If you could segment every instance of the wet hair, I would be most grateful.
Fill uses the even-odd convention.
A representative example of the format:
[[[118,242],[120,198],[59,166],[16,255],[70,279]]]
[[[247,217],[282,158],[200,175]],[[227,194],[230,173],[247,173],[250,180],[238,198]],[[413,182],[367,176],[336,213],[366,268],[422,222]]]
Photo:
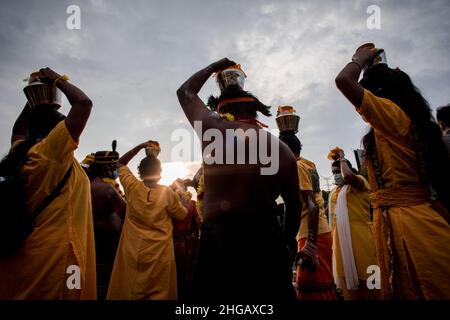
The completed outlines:
[[[250,92],[242,90],[239,86],[229,86],[223,91],[219,97],[216,97],[212,95],[208,98],[207,106],[213,111],[217,111],[218,106],[220,102],[224,100],[229,99],[244,97],[248,97],[256,99],[256,101],[250,102],[242,102],[236,103],[226,104],[222,106],[220,112],[223,113],[229,113],[237,117],[249,117],[256,118],[257,112],[261,112],[264,115],[269,117],[271,116],[270,109],[271,107],[263,104],[253,95]]]
[[[447,208],[450,208],[450,189],[448,182],[450,179],[450,167],[448,164],[448,155],[441,137],[441,131],[433,118],[429,104],[412,82],[409,76],[404,72],[398,69],[392,69],[382,65],[371,68],[365,72],[360,84],[376,96],[388,99],[395,103],[407,114],[411,121],[411,134],[414,140],[417,154],[419,171],[422,181],[426,185],[430,185]],[[369,132],[363,137],[363,144],[365,151],[365,159],[370,160],[376,151],[374,130],[372,127]]]
[[[45,138],[56,125],[61,121],[65,119],[65,116],[49,105],[36,106],[38,107],[33,108],[29,121],[29,137],[32,139],[41,139]]]
[[[446,128],[450,128],[450,104],[438,108],[436,113],[437,121],[442,122],[442,123]]]
[[[138,172],[141,179],[143,180],[147,178],[148,180],[148,177],[159,176],[162,170],[161,168],[161,164],[160,160],[154,157],[146,157],[141,160],[141,161],[138,166]]]
[[[280,134],[279,139],[288,145],[288,146],[294,154],[294,155],[299,156],[301,151],[302,147],[301,143],[297,136],[292,132],[283,132],[281,133]]]

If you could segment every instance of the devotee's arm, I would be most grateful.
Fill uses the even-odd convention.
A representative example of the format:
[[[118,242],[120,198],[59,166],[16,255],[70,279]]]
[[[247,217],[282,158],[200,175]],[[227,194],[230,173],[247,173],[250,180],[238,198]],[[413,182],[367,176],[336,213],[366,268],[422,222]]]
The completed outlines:
[[[319,217],[319,208],[317,204],[315,195],[313,191],[312,180],[309,171],[300,165],[298,168],[298,174],[300,181],[300,193],[302,200],[308,211],[308,234],[306,243],[298,255],[298,260],[302,260],[300,262],[302,270],[305,268],[313,272],[318,268],[318,263],[316,245]]]
[[[356,175],[352,170],[348,164],[347,159],[345,159],[345,155],[341,150],[340,155],[340,162],[341,172],[346,183],[347,183],[353,187],[358,190],[363,190],[365,187],[365,185],[361,178]]]
[[[120,157],[116,164],[116,167],[119,168],[127,165],[132,158],[141,150],[148,146],[148,145],[150,141],[148,141],[138,145]]]
[[[308,240],[315,244],[317,239],[318,226],[319,218],[319,207],[316,202],[315,195],[313,191],[301,191],[302,199],[303,202],[307,203],[308,209]]]
[[[16,121],[13,127],[12,133],[11,144],[19,140],[24,140],[27,138],[28,130],[28,124],[31,113],[31,108],[30,106],[27,102],[26,104]]]
[[[358,83],[359,77],[363,67],[370,61],[371,61],[378,55],[384,51],[382,49],[371,51],[371,47],[374,48],[373,44],[367,44],[358,48],[353,57],[351,62],[346,65],[341,71],[336,78],[335,81],[337,87],[350,102],[357,108],[359,108],[362,102],[364,94],[364,88]]]
[[[177,91],[177,96],[186,116],[193,127],[194,121],[202,121],[204,126],[208,126],[208,122],[212,120],[211,113],[200,98],[198,97],[198,93],[205,83],[214,72],[220,71],[236,63],[226,58],[220,60],[211,64],[207,67],[197,72],[188,79]]]
[[[300,227],[301,213],[302,204],[299,192],[299,183],[297,171],[297,166],[294,160],[293,162],[291,172],[290,176],[289,174],[290,179],[289,183],[285,184],[283,189],[281,195],[285,204],[286,209],[284,223],[284,231],[292,258],[293,259],[297,252],[297,245],[296,236]]]
[[[120,218],[124,219],[125,217],[126,207],[126,203],[125,201],[115,189],[111,186],[110,191],[110,203],[112,204],[113,212],[117,214]]]
[[[319,218],[319,208],[316,202],[314,192],[309,190],[305,191],[301,189],[302,201],[307,204],[308,210],[308,235],[307,240],[305,246],[301,249],[300,256],[302,260],[301,266],[302,270],[305,268],[312,272],[317,270],[318,264],[316,246],[318,228]]]
[[[188,211],[187,208],[188,206],[186,202],[186,205],[182,204],[182,200],[181,196],[170,188],[168,188],[169,196],[169,201],[167,209],[170,216],[175,219],[180,221],[184,219],[187,215]]]
[[[71,108],[65,120],[66,127],[74,141],[78,141],[80,136],[83,131],[89,117],[92,106],[92,102],[88,96],[81,90],[67,81],[61,80],[61,76],[49,68],[39,69],[39,73],[38,75],[41,80],[49,85],[54,85],[56,80],[56,86],[64,93],[72,107]]]

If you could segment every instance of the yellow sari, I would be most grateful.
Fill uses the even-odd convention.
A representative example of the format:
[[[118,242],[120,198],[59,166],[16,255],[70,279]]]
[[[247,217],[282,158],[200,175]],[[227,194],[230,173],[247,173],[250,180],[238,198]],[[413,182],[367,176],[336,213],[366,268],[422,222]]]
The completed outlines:
[[[411,121],[404,111],[390,100],[378,97],[365,89],[363,101],[358,111],[366,122],[374,128],[378,162],[384,187],[380,189],[376,182],[375,167],[370,163],[368,169],[372,192],[371,201],[374,211],[375,232],[378,263],[381,269],[382,290],[386,298],[413,299],[450,299],[450,251],[447,246],[450,241],[450,226],[428,203],[429,193],[427,187],[421,184],[414,142],[410,132]]]

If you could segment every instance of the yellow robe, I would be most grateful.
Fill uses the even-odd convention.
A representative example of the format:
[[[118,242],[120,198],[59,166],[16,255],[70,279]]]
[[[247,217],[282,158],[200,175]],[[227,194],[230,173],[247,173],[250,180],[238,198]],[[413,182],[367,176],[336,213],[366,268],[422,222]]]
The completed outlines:
[[[28,159],[22,171],[25,180],[28,197],[27,205],[31,213],[38,207],[48,194],[50,194],[62,179],[70,166],[73,165],[73,170],[69,179],[59,195],[34,221],[34,229],[32,233],[18,252],[13,258],[0,260],[0,299],[96,299],[95,250],[89,180],[81,167],[74,157],[74,151],[77,147],[77,142],[73,141],[63,120],[43,140],[32,147],[28,153]],[[81,289],[69,289],[66,283],[75,284],[70,277],[77,273],[66,273],[71,265],[79,267],[81,278]]]
[[[372,191],[371,202],[374,208],[374,221],[378,263],[381,269],[382,290],[386,298],[392,297],[403,299],[450,299],[450,251],[447,246],[450,241],[450,225],[429,205],[427,188],[420,183],[417,157],[412,136],[410,131],[411,121],[404,111],[390,100],[378,97],[365,89],[362,103],[358,111],[366,122],[374,128],[379,165],[385,188],[379,189],[376,182],[373,165],[369,165],[369,179]]]
[[[358,176],[364,183],[364,190],[358,190],[349,185],[347,192],[347,202],[349,221],[353,252],[359,280],[362,286],[366,288],[366,281],[369,275],[366,267],[377,264],[373,225],[370,219],[370,208],[369,195],[370,189],[369,184],[364,177]],[[330,212],[332,225],[333,241],[333,254],[335,258],[337,275],[340,279],[345,299],[355,299],[376,298],[378,293],[377,290],[371,290],[373,294],[368,295],[369,290],[347,290],[345,283],[345,279],[340,248],[339,237],[334,214],[338,196],[343,186],[338,186],[330,192]]]
[[[315,170],[315,165],[311,162],[305,159],[301,158],[297,162],[297,167],[299,178],[300,190],[307,191],[313,191],[313,182],[311,176],[311,170]],[[331,229],[328,224],[328,220],[325,212],[324,205],[324,200],[321,192],[319,192],[315,194],[316,196],[316,201],[319,207],[319,220],[318,231],[317,235],[325,233],[331,232]],[[301,218],[301,222],[299,230],[296,239],[299,240],[307,237],[308,231],[308,217],[309,215],[307,205],[305,202],[302,206]]]
[[[120,167],[119,172],[121,184],[124,188],[127,201],[126,215],[110,281],[107,299],[118,300],[136,300],[140,299],[153,300],[177,300],[177,279],[172,232],[173,228],[172,219],[183,220],[187,214],[187,210],[182,205],[178,197],[173,190],[168,187],[160,185],[155,188],[149,188],[141,181],[137,179],[127,167]]]

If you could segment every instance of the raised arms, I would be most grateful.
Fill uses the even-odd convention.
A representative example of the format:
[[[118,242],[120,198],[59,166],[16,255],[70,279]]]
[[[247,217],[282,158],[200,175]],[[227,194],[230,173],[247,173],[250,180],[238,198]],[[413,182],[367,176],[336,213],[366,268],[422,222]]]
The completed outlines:
[[[348,164],[347,160],[343,151],[341,151],[339,155],[340,157],[340,162],[341,172],[345,182],[353,187],[358,190],[363,190],[365,186],[363,180],[355,174]]]
[[[64,93],[72,107],[71,108],[65,120],[66,127],[73,139],[77,142],[84,129],[91,112],[92,103],[88,96],[81,90],[72,84],[66,81],[57,81],[61,76],[49,68],[44,68],[39,70],[38,76],[40,80],[49,85],[54,85],[56,80],[56,86]]]
[[[117,168],[119,169],[119,168],[127,165],[131,159],[139,153],[139,151],[147,147],[150,141],[148,141],[138,145],[132,149],[130,150],[122,156],[119,159],[116,164]]]
[[[213,73],[224,69],[235,64],[236,63],[226,58],[220,60],[211,64],[207,67],[197,72],[188,79],[177,91],[177,96],[185,114],[192,126],[194,125],[194,121],[203,121],[204,126],[208,127],[208,123],[213,119],[210,116],[210,112],[202,101],[198,96],[199,91],[208,79]]]
[[[335,81],[337,87],[350,102],[357,108],[359,108],[362,102],[364,94],[364,88],[358,83],[359,77],[363,67],[371,61],[383,51],[383,49],[375,50],[372,42],[359,47],[352,58],[352,62],[348,63],[341,71],[336,78]]]

